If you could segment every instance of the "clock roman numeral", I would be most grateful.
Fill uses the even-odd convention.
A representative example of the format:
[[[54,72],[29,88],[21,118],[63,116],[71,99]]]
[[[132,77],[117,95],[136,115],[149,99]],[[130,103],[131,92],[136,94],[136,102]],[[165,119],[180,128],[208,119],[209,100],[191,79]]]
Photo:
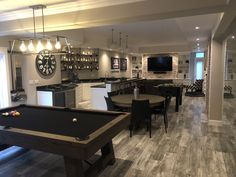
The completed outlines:
[[[38,64],[42,64],[42,60],[38,60],[38,62],[37,60]]]

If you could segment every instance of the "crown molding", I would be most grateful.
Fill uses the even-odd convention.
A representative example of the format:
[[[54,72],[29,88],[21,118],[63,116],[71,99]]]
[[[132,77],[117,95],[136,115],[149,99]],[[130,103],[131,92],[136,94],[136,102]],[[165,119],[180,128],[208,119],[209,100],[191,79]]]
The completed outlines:
[[[65,13],[79,11],[91,9],[106,7],[119,5],[126,4],[135,3],[144,1],[146,0],[118,0],[120,1],[114,0],[95,0],[97,1],[91,0],[87,0],[86,2],[84,1],[75,1],[71,2],[61,3],[51,5],[47,5],[46,4],[47,8],[45,8],[44,13],[45,16]],[[1,19],[0,17],[0,22],[6,21],[13,20],[28,18],[32,17],[32,9],[29,7],[26,8],[22,9],[15,9],[12,11],[8,10],[10,11],[0,13]],[[41,16],[41,11],[40,11],[35,10],[35,15],[36,17]]]

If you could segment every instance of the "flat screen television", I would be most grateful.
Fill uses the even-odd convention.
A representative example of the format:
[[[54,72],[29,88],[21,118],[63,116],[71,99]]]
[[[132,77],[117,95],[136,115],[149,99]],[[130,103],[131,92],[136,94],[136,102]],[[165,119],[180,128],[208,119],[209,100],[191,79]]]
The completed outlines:
[[[147,63],[148,61],[148,71],[154,71],[158,72],[159,70],[159,72],[168,71],[172,71],[172,57],[170,56],[159,56],[157,57],[149,57]]]

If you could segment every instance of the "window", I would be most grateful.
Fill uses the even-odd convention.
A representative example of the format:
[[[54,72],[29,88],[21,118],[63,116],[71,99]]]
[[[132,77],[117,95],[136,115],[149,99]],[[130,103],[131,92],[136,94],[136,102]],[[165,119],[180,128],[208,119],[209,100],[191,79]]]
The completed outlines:
[[[198,61],[196,64],[196,79],[199,80],[203,79],[203,62],[202,61]]]
[[[203,52],[200,52],[196,53],[196,58],[204,58],[204,53]]]
[[[8,61],[6,57],[7,57],[7,50],[2,48],[0,48],[0,72],[1,70],[0,79],[0,108],[6,107],[10,105],[10,101],[9,97],[10,97],[9,79],[8,66]]]

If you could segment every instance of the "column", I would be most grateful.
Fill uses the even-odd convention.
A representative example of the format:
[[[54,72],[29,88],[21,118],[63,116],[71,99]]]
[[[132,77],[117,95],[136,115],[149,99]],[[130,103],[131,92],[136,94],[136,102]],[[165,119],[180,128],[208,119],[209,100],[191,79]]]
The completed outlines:
[[[210,68],[209,88],[209,92],[208,99],[209,97],[208,108],[208,116],[209,120],[222,120],[223,106],[223,102],[224,74],[225,59],[226,49],[226,42],[221,43],[214,40],[211,41],[210,59],[210,63],[209,70]]]

